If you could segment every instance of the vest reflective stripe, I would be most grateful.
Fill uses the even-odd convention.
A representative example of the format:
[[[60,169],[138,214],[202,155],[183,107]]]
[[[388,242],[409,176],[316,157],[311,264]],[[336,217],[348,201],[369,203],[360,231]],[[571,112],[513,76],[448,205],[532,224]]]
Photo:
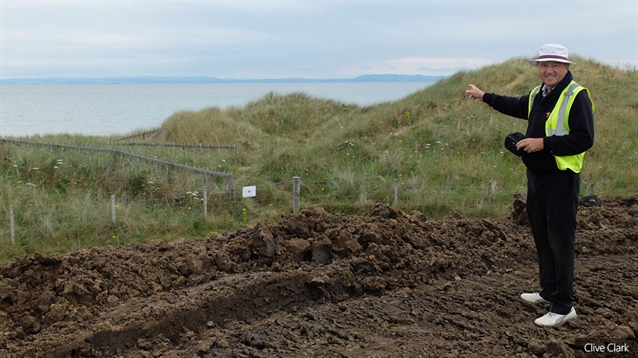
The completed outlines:
[[[576,96],[580,91],[585,90],[590,98],[589,90],[572,81],[569,85],[561,94],[554,109],[558,108],[558,111],[553,110],[546,121],[545,127],[547,136],[561,136],[569,134],[569,121],[568,121],[570,110]],[[585,152],[579,154],[567,156],[554,156],[557,166],[561,170],[565,170],[569,169],[578,174],[582,168]],[[528,117],[531,112],[532,107],[535,96],[540,92],[542,86],[537,86],[530,94],[528,108]],[[592,112],[594,109],[594,105],[592,101]]]
[[[560,103],[559,111],[557,117],[557,121],[555,125],[550,125],[550,123],[547,123],[546,128],[547,135],[550,136],[552,135],[561,136],[569,134],[569,125],[567,120],[569,111],[574,100],[576,94],[582,90],[583,88],[573,81],[562,94],[561,98]],[[553,122],[549,120],[552,116],[550,114],[550,118],[548,118],[548,122]],[[580,87],[577,92],[573,92],[579,87]]]
[[[539,85],[531,91],[528,104],[528,119],[531,112],[532,106],[535,98],[538,93],[539,93],[542,86],[540,85]]]

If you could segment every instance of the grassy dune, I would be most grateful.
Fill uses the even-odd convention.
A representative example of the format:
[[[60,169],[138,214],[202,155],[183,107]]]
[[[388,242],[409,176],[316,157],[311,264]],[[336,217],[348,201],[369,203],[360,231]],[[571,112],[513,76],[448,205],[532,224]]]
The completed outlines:
[[[499,114],[482,103],[468,100],[463,93],[470,82],[489,92],[522,95],[539,83],[536,71],[526,59],[515,58],[502,63],[454,75],[398,101],[364,107],[311,97],[303,93],[282,95],[271,93],[244,106],[223,110],[213,107],[197,112],[179,111],[161,123],[162,132],[151,140],[155,143],[198,143],[210,145],[236,145],[238,150],[146,147],[125,147],[110,138],[63,135],[28,138],[33,141],[113,148],[191,166],[232,173],[237,193],[233,199],[224,193],[223,182],[203,182],[199,176],[179,172],[169,186],[165,168],[125,159],[114,168],[110,155],[73,151],[55,154],[49,148],[0,146],[4,159],[0,176],[2,195],[0,211],[0,259],[8,259],[32,252],[64,252],[86,246],[145,242],[159,239],[174,240],[243,228],[261,220],[274,220],[292,210],[292,177],[301,177],[301,208],[317,204],[337,214],[364,214],[376,201],[393,205],[396,181],[398,206],[404,211],[417,210],[436,220],[456,211],[470,217],[507,216],[514,193],[526,191],[525,168],[518,158],[505,151],[502,144],[506,133],[525,130],[526,122]],[[575,57],[576,66],[571,67],[577,82],[590,89],[596,106],[596,145],[587,153],[582,175],[582,195],[594,194],[604,197],[636,195],[638,182],[638,97],[638,71],[614,68],[589,59]],[[17,244],[10,244],[9,207],[15,206]],[[109,207],[110,195],[118,197],[117,222],[113,224]],[[208,188],[208,218],[203,218],[201,197],[203,184]],[[240,198],[242,186],[258,186],[256,198]]]

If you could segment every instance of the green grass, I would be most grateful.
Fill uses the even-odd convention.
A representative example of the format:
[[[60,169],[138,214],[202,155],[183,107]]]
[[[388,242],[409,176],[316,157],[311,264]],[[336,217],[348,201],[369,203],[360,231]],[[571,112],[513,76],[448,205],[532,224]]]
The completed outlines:
[[[35,252],[65,252],[83,247],[184,239],[248,227],[261,220],[274,220],[292,211],[292,178],[301,177],[301,208],[316,204],[337,215],[365,214],[375,202],[394,203],[394,182],[398,182],[398,205],[403,211],[417,210],[436,220],[456,211],[468,217],[503,216],[509,214],[514,194],[526,192],[525,168],[519,159],[503,149],[503,139],[509,132],[524,131],[527,122],[502,115],[482,103],[468,100],[463,93],[470,82],[489,92],[522,96],[541,81],[526,59],[516,58],[474,71],[462,71],[395,102],[364,107],[311,97],[303,93],[280,95],[272,93],[245,105],[223,110],[213,107],[197,112],[180,111],[167,118],[161,125],[162,132],[153,138],[153,143],[186,143],[212,145],[236,145],[238,150],[219,149],[125,146],[113,137],[92,137],[72,135],[36,136],[28,140],[114,149],[191,166],[233,174],[235,198],[228,197],[223,180],[202,180],[202,176],[178,170],[171,173],[172,184],[168,183],[169,173],[165,167],[122,156],[114,166],[112,154],[27,146],[0,146],[4,159],[0,179],[0,259],[4,260]],[[638,74],[635,69],[616,69],[586,58],[576,58],[577,65],[571,68],[577,81],[590,89],[595,103],[596,145],[587,153],[582,174],[582,195],[593,193],[603,197],[636,195],[638,179],[638,127],[635,122],[638,110]],[[8,221],[10,205],[15,209],[17,244],[11,246]],[[242,186],[257,186],[256,198],[240,198]],[[201,196],[204,184],[207,188],[209,216],[204,220]],[[117,196],[117,223],[111,222],[110,195]],[[487,194],[491,182],[492,186],[491,203]]]

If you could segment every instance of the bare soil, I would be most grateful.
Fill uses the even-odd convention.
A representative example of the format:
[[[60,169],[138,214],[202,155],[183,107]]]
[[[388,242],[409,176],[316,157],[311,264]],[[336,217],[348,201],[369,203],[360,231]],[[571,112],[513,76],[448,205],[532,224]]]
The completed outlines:
[[[576,273],[577,319],[559,328],[537,328],[532,321],[548,309],[521,302],[520,293],[538,291],[538,268],[534,244],[519,198],[509,218],[469,219],[455,213],[443,220],[429,220],[422,214],[376,204],[366,216],[334,216],[317,206],[283,217],[276,223],[262,222],[250,229],[182,242],[81,249],[70,254],[31,255],[0,265],[0,357],[486,357],[551,357],[638,356],[638,197],[606,199],[584,198],[578,215]]]

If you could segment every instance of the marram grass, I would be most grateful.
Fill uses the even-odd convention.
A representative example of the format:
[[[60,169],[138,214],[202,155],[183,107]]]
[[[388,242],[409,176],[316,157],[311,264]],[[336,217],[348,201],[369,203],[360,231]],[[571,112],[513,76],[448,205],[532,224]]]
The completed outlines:
[[[233,174],[234,198],[228,195],[225,181],[179,170],[170,171],[165,167],[122,156],[114,164],[112,154],[4,144],[0,149],[4,159],[0,176],[0,259],[5,260],[36,252],[65,252],[83,247],[184,239],[246,228],[261,220],[274,220],[292,211],[292,177],[301,178],[301,209],[316,204],[337,215],[365,214],[376,201],[407,211],[416,210],[435,220],[455,212],[471,217],[506,216],[510,211],[514,194],[526,191],[525,169],[520,160],[502,148],[507,133],[524,130],[527,122],[500,114],[482,103],[468,100],[463,92],[471,82],[486,91],[516,96],[526,93],[540,82],[534,69],[525,58],[516,58],[474,71],[462,71],[399,100],[365,107],[309,97],[303,93],[284,95],[270,93],[260,99],[224,110],[213,107],[196,112],[180,111],[166,119],[151,142],[236,146],[236,150],[182,147],[128,146],[117,138],[70,135],[39,136],[17,139],[115,149],[166,161]],[[595,103],[596,143],[584,159],[581,195],[595,194],[604,197],[637,195],[638,163],[638,100],[634,95],[638,89],[638,74],[635,68],[613,68],[590,59],[576,58],[577,65],[571,68],[577,82],[590,89]],[[15,244],[10,243],[9,210],[14,206]],[[242,187],[255,185],[257,196],[242,199]],[[116,198],[116,222],[112,222],[111,194]],[[204,187],[207,195],[207,215],[204,219]]]

